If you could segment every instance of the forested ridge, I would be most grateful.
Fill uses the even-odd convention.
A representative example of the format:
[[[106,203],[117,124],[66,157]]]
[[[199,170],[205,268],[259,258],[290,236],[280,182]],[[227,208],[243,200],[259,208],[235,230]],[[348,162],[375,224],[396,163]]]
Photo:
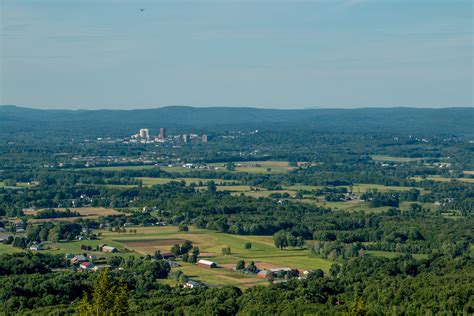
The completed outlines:
[[[209,130],[252,129],[273,130],[276,123],[282,128],[291,128],[303,126],[319,131],[325,131],[330,130],[352,132],[375,131],[384,132],[388,131],[429,134],[437,131],[437,127],[441,124],[448,130],[457,134],[474,135],[471,123],[474,116],[474,110],[470,108],[422,109],[401,107],[397,108],[328,109],[280,110],[271,109],[215,107],[209,108],[198,108],[186,106],[171,106],[154,109],[130,110],[42,110],[11,106],[0,106],[1,133],[16,132],[31,132],[36,131],[42,133],[45,127],[49,130],[62,130],[67,133],[97,135],[103,128],[104,124],[108,126],[109,131],[122,133],[146,126],[156,129],[163,126],[171,128],[189,128]]]

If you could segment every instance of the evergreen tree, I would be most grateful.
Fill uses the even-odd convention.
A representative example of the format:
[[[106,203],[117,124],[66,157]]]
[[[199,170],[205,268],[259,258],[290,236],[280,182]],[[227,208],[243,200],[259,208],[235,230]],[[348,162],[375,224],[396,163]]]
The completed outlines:
[[[129,310],[128,291],[126,284],[123,280],[114,280],[110,275],[108,269],[103,269],[99,274],[94,283],[92,297],[86,292],[78,307],[78,312],[80,315],[89,316],[95,315],[99,316],[106,315],[127,315]]]

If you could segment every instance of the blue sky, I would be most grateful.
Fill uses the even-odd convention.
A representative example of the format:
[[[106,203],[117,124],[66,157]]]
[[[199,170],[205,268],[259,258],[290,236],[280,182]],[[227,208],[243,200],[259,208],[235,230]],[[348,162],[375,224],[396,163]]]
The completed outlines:
[[[405,106],[424,107],[473,106],[473,2],[469,0],[299,0],[220,1],[202,0],[187,1],[98,0],[0,0],[0,103],[42,108],[146,108],[170,105],[217,106],[250,106],[272,108],[302,108],[311,107],[334,108]]]

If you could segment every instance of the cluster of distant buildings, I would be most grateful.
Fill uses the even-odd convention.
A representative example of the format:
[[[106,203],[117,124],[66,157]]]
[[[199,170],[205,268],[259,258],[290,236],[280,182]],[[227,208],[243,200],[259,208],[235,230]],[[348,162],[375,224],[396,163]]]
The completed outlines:
[[[187,134],[185,133],[181,135],[167,135],[167,132],[165,128],[159,128],[159,135],[151,135],[148,128],[141,128],[138,133],[131,136],[128,142],[135,143],[151,143],[160,142],[162,143],[167,142],[182,143],[186,144],[192,141],[199,141],[203,143],[207,143],[209,139],[208,135],[204,134],[200,135],[196,134],[191,134],[193,133]]]
[[[77,255],[66,255],[67,260],[68,259],[71,266],[78,269],[82,271],[97,271],[104,268],[109,268],[112,266],[108,265],[98,265],[93,262],[98,258],[95,255],[91,254],[87,255],[83,254],[79,254]]]

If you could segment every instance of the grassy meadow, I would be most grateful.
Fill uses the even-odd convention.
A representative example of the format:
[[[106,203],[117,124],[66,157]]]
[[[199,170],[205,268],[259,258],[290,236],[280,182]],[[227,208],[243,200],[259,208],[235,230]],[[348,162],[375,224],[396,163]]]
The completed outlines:
[[[439,176],[429,176],[424,179],[423,178],[418,176],[419,177],[412,177],[411,179],[418,181],[429,180],[439,182],[444,182],[457,181],[469,183],[474,183],[474,178],[450,178]]]
[[[436,158],[431,158],[423,157],[417,158],[403,157],[399,157],[384,155],[372,155],[372,160],[377,161],[396,162],[401,162],[399,163],[408,162],[413,162],[425,160],[430,159],[438,159]]]
[[[285,173],[294,169],[296,167],[290,167],[288,161],[253,161],[249,162],[235,162],[236,168],[233,172],[238,172],[259,173],[264,174],[281,173]],[[212,163],[208,165],[224,171],[227,170],[225,164],[226,163]]]

